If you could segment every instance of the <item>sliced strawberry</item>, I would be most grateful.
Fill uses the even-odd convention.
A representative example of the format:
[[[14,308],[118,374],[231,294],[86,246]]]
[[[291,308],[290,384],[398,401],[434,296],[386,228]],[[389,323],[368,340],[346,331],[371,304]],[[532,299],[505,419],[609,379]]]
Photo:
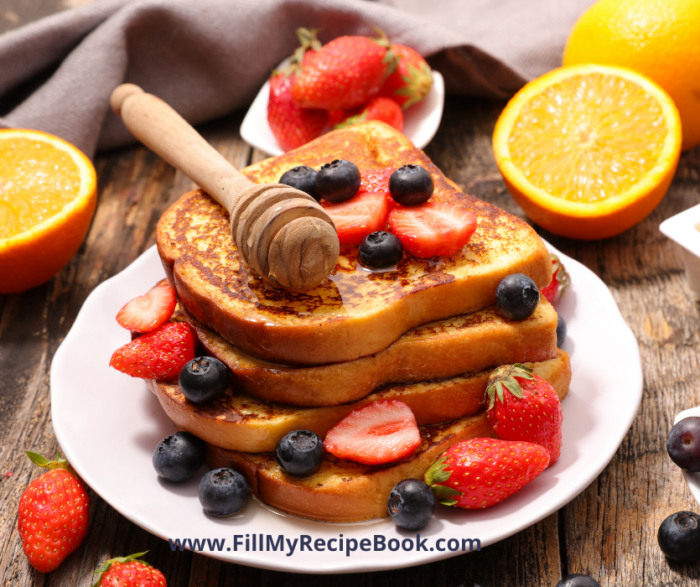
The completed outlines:
[[[396,168],[392,167],[371,168],[361,170],[361,185],[359,189],[358,194],[369,192],[380,192],[386,195],[389,211],[394,209],[398,204],[391,196],[389,188],[389,180]]]
[[[378,465],[392,462],[408,457],[414,453],[421,443],[421,438],[414,414],[405,403],[395,400],[383,400],[369,404],[350,413],[328,432],[324,443],[326,450],[337,457],[368,465]]]
[[[119,312],[116,317],[117,322],[123,327],[133,332],[143,333],[153,331],[168,321],[172,315],[177,302],[175,291],[166,280],[162,280],[157,285],[144,295],[136,297],[127,303]]]
[[[183,366],[195,357],[195,337],[190,327],[185,323],[178,323],[170,322],[151,332],[145,334],[121,347],[114,352],[110,361],[110,366],[130,376],[146,379],[154,379],[167,381],[177,379]]]
[[[321,206],[325,209],[335,224],[341,246],[358,246],[369,233],[384,229],[389,212],[389,207],[386,196],[380,192],[364,193],[357,195],[347,201],[335,204],[321,201]]]
[[[449,256],[460,250],[469,240],[476,229],[476,217],[473,212],[459,208],[449,204],[429,202],[419,206],[407,207],[399,206],[390,213],[388,221],[389,229],[399,237],[406,251],[418,258],[427,258],[435,256]]]

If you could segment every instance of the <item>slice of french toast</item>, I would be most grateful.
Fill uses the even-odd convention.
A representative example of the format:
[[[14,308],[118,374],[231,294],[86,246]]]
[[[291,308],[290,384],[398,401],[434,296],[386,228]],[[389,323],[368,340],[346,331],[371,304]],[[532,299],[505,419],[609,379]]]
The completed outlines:
[[[396,483],[407,478],[421,478],[426,470],[439,455],[453,445],[468,439],[495,436],[484,412],[448,423],[420,427],[422,442],[415,454],[407,459],[382,466],[365,466],[327,454],[319,471],[310,477],[299,479],[286,475],[271,455],[230,451],[209,444],[207,448],[207,463],[212,468],[230,467],[239,471],[245,476],[254,495],[273,508],[309,519],[332,522],[352,522],[388,516],[387,503],[389,494]]]
[[[517,321],[506,318],[494,307],[418,327],[406,333],[386,349],[375,354],[350,361],[318,366],[298,367],[269,362],[243,352],[185,312],[185,316],[208,353],[225,363],[233,372],[237,385],[251,395],[271,401],[300,406],[331,406],[358,400],[379,387],[389,383],[422,381],[447,378],[503,364],[545,361],[557,355],[556,337],[557,313],[548,301],[543,297],[534,314],[525,320]]]
[[[469,243],[453,256],[437,259],[417,259],[406,254],[395,271],[370,273],[358,266],[357,248],[342,250],[335,269],[323,285],[303,293],[272,289],[246,266],[232,242],[227,212],[200,189],[186,193],[162,215],[156,230],[156,243],[169,279],[187,310],[198,320],[244,351],[267,360],[290,364],[315,365],[352,360],[381,351],[413,327],[493,306],[497,284],[506,276],[517,272],[529,275],[541,289],[551,281],[551,259],[543,242],[528,224],[498,208],[466,194],[444,176],[434,164],[402,134],[384,123],[372,121],[333,131],[296,150],[246,167],[242,172],[255,182],[275,182],[290,168],[303,164],[317,169],[323,164],[337,158],[353,161],[363,173],[378,167],[396,168],[405,164],[421,165],[429,171],[436,187],[431,201],[449,203],[476,213],[478,226]]]
[[[492,369],[481,372],[439,381],[427,381],[404,385],[393,385],[382,389],[354,403],[322,408],[298,408],[265,402],[229,387],[224,396],[207,405],[194,404],[186,399],[176,382],[147,381],[149,388],[154,392],[167,415],[181,429],[186,430],[215,446],[249,453],[272,452],[280,439],[289,431],[307,428],[322,437],[339,421],[351,411],[369,403],[384,399],[400,400],[411,408],[420,426],[450,421],[476,413],[481,409],[488,378]],[[560,400],[567,395],[571,378],[571,369],[568,354],[560,349],[555,359],[530,364],[535,373],[553,386]]]

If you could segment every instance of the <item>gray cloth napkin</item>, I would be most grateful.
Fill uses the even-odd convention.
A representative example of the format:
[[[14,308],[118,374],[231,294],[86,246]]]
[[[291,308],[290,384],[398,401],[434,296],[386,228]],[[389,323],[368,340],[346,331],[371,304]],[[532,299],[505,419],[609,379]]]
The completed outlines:
[[[559,65],[566,38],[576,19],[595,0],[385,0],[378,2],[355,0],[100,0],[80,8],[62,12],[0,36],[0,126],[33,128],[56,134],[79,146],[87,155],[135,142],[120,120],[108,108],[109,93],[122,82],[133,82],[164,99],[194,125],[248,105],[275,66],[297,48],[296,29],[301,26],[321,28],[320,39],[324,42],[343,34],[373,34],[372,26],[380,26],[394,42],[408,44],[430,59],[430,64],[445,75],[448,92],[505,98],[530,79]]]

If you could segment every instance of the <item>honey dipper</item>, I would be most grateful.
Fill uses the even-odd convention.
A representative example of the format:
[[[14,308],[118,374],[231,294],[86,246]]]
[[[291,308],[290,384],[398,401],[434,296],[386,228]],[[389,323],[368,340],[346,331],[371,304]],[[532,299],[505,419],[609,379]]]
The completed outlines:
[[[292,187],[280,184],[255,184],[242,175],[169,105],[133,84],[122,84],[113,91],[110,101],[111,107],[137,139],[194,181],[229,212],[233,239],[240,253],[255,272],[275,287],[282,287],[297,291],[305,291],[321,284],[334,268],[339,254],[339,243],[334,224],[322,207],[309,195]]]

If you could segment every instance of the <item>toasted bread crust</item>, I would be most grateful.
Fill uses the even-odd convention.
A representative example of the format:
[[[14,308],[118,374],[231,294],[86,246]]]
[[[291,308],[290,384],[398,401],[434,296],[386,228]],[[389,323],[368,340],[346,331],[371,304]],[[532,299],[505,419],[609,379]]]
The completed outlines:
[[[508,320],[494,307],[470,314],[451,318],[416,328],[406,333],[386,349],[373,355],[346,362],[310,367],[294,367],[260,360],[241,351],[191,316],[187,316],[200,341],[209,353],[226,364],[234,374],[237,385],[251,395],[275,402],[301,406],[331,406],[359,400],[379,387],[389,383],[434,380],[480,371],[493,366],[518,362],[538,362],[557,357],[556,335],[557,313],[544,297],[532,317],[521,321]]]
[[[164,382],[148,381],[149,388],[154,392],[166,413],[179,428],[190,432],[215,446],[249,453],[272,452],[280,438],[292,430],[309,429],[324,438],[329,429],[354,409],[378,400],[391,399],[403,401],[412,409],[419,425],[437,424],[477,413],[483,407],[482,402],[490,370],[445,380],[391,386],[378,391],[355,403],[323,408],[299,408],[270,404],[229,388],[225,396],[208,405],[199,406],[190,402],[185,398],[176,382]],[[555,359],[530,364],[536,374],[550,383],[561,401],[567,395],[571,378],[571,369],[568,354],[560,350]]]
[[[272,507],[302,517],[316,520],[334,522],[351,522],[388,516],[387,503],[389,494],[396,483],[407,478],[422,478],[424,473],[437,456],[455,444],[469,439],[496,436],[483,413],[445,424],[421,427],[422,444],[413,456],[393,464],[378,467],[364,466],[327,455],[320,470],[311,477],[303,479],[292,478],[284,473],[271,455],[255,455],[208,446],[207,463],[213,468],[230,467],[239,471],[247,478],[252,492]]]
[[[357,249],[343,250],[329,282],[302,294],[271,289],[243,263],[230,235],[227,213],[202,190],[185,194],[164,213],[157,226],[156,241],[166,272],[185,307],[201,322],[246,352],[271,361],[302,365],[315,365],[353,360],[383,350],[411,328],[448,317],[469,313],[494,304],[497,284],[507,275],[518,272],[528,274],[540,288],[551,281],[551,259],[542,241],[528,224],[493,206],[465,194],[443,176],[437,167],[401,134],[380,122],[369,122],[330,133],[290,153],[255,164],[242,171],[255,182],[276,182],[285,170],[297,165],[318,166],[335,158],[350,159],[363,169],[412,163],[424,166],[431,174],[435,184],[434,201],[447,202],[476,212],[478,227],[470,242],[458,253],[437,263],[405,256],[395,272],[367,273],[357,267]]]

